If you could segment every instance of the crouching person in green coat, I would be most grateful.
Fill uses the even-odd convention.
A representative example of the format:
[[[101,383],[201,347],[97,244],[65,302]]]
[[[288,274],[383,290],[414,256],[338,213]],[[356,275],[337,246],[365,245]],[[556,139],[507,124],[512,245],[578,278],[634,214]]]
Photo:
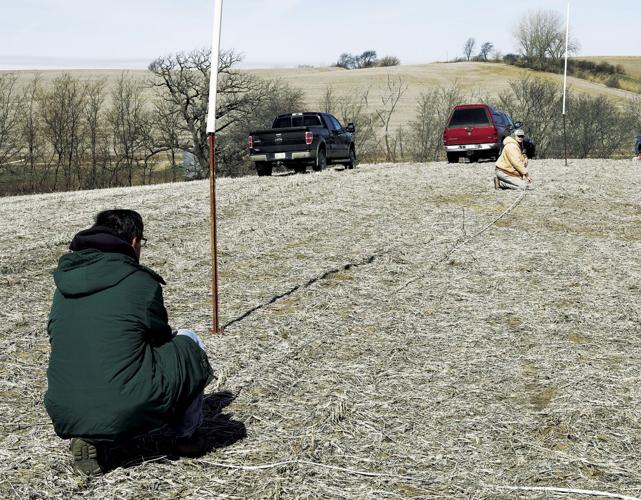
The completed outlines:
[[[56,287],[48,325],[51,348],[45,405],[58,437],[71,440],[71,449],[75,468],[88,475],[101,472],[101,454],[111,445],[149,434],[154,431],[170,429],[175,437],[172,441],[178,454],[196,456],[205,451],[206,441],[198,431],[202,418],[203,390],[212,378],[212,370],[200,339],[190,330],[178,330],[175,334],[169,325],[161,288],[165,282],[157,273],[139,263],[141,248],[145,241],[141,216],[133,210],[108,210],[98,214],[94,226],[75,235],[70,245],[71,252],[62,256],[54,273]]]

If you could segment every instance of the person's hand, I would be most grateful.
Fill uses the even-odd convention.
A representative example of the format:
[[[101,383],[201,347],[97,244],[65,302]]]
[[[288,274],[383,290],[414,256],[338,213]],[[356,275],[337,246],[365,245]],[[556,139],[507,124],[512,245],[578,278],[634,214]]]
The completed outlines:
[[[528,182],[528,183],[532,183],[532,179],[529,174],[526,177],[526,178]]]

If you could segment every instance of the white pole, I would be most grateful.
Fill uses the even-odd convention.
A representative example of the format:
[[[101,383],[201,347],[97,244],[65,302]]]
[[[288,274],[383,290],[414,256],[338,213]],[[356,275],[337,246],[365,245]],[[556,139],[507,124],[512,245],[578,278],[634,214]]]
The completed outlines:
[[[215,134],[216,106],[217,80],[220,48],[221,28],[223,0],[215,0],[214,25],[211,50],[211,69],[209,91],[208,111],[207,122],[207,134]]]
[[[567,8],[566,23],[565,51],[565,63],[564,72],[563,95],[563,110],[562,112],[564,116],[566,113],[566,100],[567,78],[568,52],[569,27],[570,11],[570,1],[568,0]]]
[[[568,53],[569,28],[570,10],[570,0],[568,0],[567,8],[566,21],[565,53],[564,81],[563,84],[563,101],[562,110],[564,145],[564,163],[566,167],[568,165],[567,156],[567,143],[566,120],[566,104],[567,82],[567,75]]]

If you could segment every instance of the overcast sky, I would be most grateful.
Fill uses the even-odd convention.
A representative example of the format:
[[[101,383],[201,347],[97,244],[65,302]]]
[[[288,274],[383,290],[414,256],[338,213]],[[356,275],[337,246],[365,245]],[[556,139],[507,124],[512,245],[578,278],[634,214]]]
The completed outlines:
[[[359,53],[371,49],[380,56],[391,55],[399,57],[403,64],[417,64],[450,59],[462,55],[462,47],[467,37],[474,37],[479,45],[487,40],[504,54],[517,50],[512,39],[513,27],[525,13],[541,9],[555,10],[565,19],[567,0],[547,0],[488,2],[474,0],[438,1],[416,0],[224,0],[221,47],[234,49],[244,55],[243,67],[287,67],[301,65],[331,65],[342,52]],[[0,69],[51,68],[143,68],[157,56],[210,46],[214,0],[0,0]],[[571,29],[581,45],[580,55],[641,55],[641,33],[637,0],[573,0],[571,7]]]

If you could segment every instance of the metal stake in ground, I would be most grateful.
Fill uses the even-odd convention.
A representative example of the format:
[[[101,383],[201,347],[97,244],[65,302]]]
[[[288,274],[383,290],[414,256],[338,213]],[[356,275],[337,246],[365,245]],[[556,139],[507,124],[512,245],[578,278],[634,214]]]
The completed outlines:
[[[220,333],[219,324],[218,278],[217,259],[217,225],[215,171],[215,132],[217,80],[219,57],[223,0],[216,0],[214,14],[214,25],[211,52],[210,79],[207,124],[207,130],[209,146],[210,211],[211,241],[211,266],[212,288],[212,333]]]

